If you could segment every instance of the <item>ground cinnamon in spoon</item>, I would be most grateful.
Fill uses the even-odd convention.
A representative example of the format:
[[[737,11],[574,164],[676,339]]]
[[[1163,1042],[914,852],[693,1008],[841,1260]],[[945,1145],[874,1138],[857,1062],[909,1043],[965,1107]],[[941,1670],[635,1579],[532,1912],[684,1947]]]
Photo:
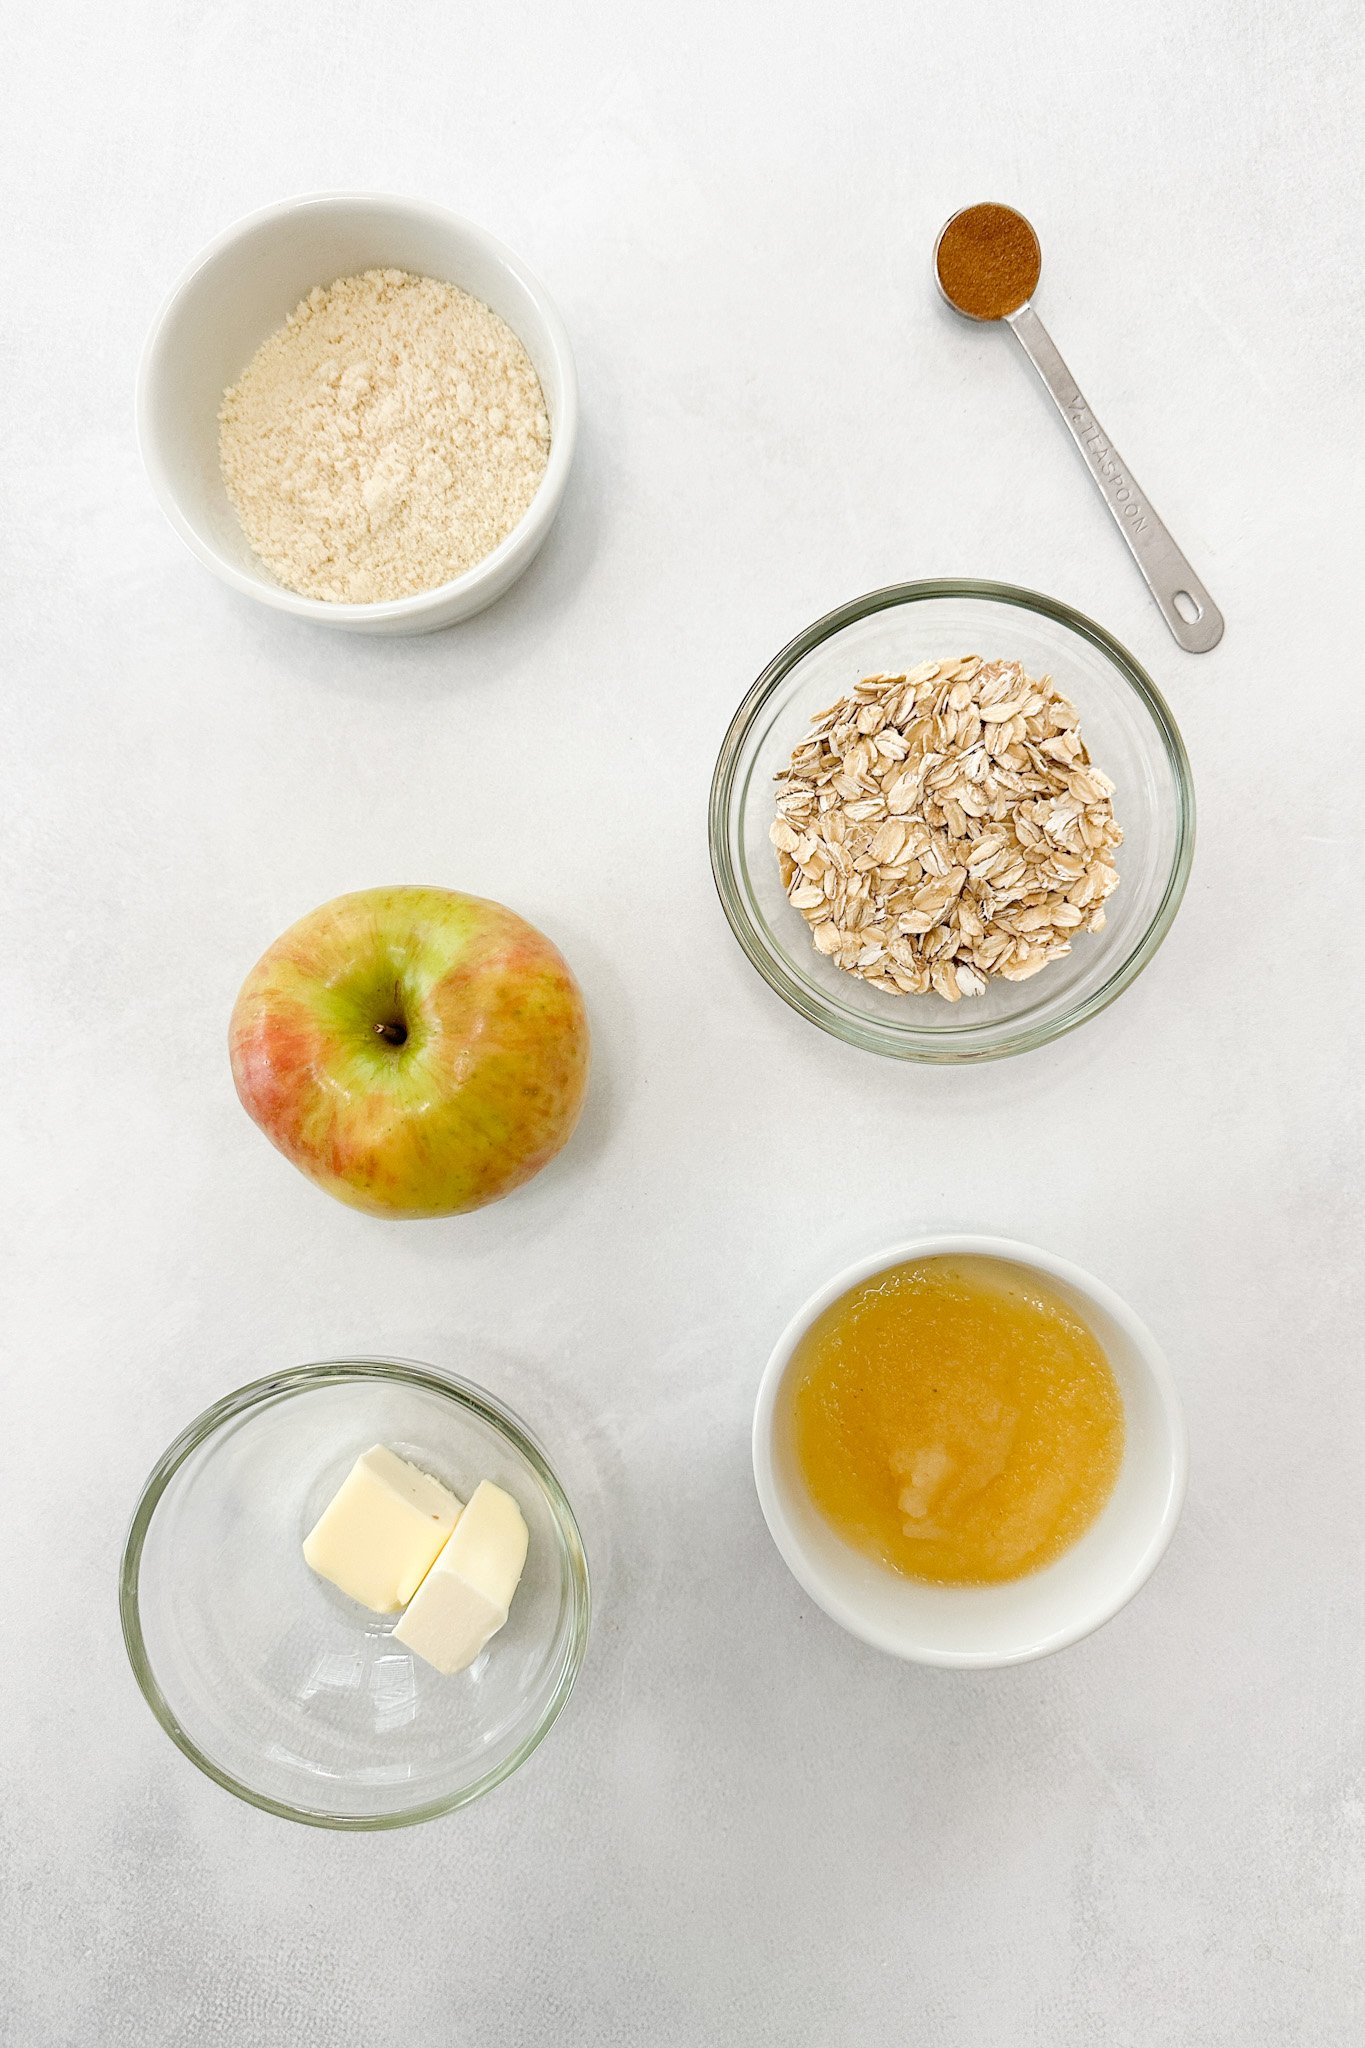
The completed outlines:
[[[969,207],[950,218],[939,239],[935,256],[938,279],[943,293],[959,313],[986,322],[1009,316],[1027,302],[1037,284],[1041,268],[1040,244],[1030,223],[1015,210],[994,202]]]

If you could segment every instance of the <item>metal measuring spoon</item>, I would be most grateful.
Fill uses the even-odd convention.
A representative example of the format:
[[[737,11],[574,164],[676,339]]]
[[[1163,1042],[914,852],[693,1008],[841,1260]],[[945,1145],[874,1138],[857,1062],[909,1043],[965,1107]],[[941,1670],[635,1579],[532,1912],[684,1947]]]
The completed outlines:
[[[976,320],[1005,320],[1026,352],[1065,421],[1175,640],[1188,652],[1205,652],[1217,645],[1224,631],[1224,618],[1091,411],[1031,302],[1041,271],[1041,249],[1034,229],[1021,214],[998,204],[982,204],[955,213],[944,226],[935,245],[935,273],[942,297],[959,313]]]

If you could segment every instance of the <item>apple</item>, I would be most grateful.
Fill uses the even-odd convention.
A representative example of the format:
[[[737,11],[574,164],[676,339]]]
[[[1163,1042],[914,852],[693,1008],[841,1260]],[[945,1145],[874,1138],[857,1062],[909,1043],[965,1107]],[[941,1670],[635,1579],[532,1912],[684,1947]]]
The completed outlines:
[[[565,1145],[582,1109],[589,1062],[589,1032],[580,990],[558,949],[532,925],[498,903],[443,888],[410,886],[366,890],[336,898],[294,924],[273,943],[249,974],[237,998],[230,1025],[230,1055],[237,1092],[249,1115],[291,1163],[339,1199],[374,1215],[415,1218],[465,1213],[499,1199],[537,1174]]]

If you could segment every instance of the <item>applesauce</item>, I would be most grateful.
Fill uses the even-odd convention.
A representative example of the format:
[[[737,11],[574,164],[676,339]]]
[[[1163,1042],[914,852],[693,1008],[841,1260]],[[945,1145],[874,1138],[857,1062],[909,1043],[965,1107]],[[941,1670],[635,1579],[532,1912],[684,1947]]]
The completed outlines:
[[[932,1257],[892,1267],[853,1288],[827,1308],[799,1342],[788,1380],[792,1441],[803,1480],[818,1510],[845,1541],[906,1577],[945,1584],[990,1584],[1021,1577],[1052,1562],[1091,1525],[1112,1492],[1124,1450],[1124,1413],[1113,1371],[1095,1334],[1040,1275],[1005,1261],[975,1257]]]

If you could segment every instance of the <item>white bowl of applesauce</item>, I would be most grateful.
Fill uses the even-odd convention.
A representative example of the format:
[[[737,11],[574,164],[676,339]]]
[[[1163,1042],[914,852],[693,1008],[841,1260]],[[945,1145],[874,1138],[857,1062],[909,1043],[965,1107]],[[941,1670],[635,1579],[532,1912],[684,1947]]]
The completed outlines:
[[[903,1659],[942,1666],[976,1668],[1024,1662],[1073,1644],[1113,1617],[1145,1583],[1167,1547],[1182,1508],[1187,1469],[1186,1432],[1173,1376],[1151,1333],[1110,1288],[1068,1261],[1032,1246],[986,1236],[956,1235],[914,1239],[859,1261],[833,1277],[795,1315],[772,1352],[760,1382],[753,1425],[753,1465],[759,1501],[774,1542],[796,1580],[823,1611],[855,1637]]]

